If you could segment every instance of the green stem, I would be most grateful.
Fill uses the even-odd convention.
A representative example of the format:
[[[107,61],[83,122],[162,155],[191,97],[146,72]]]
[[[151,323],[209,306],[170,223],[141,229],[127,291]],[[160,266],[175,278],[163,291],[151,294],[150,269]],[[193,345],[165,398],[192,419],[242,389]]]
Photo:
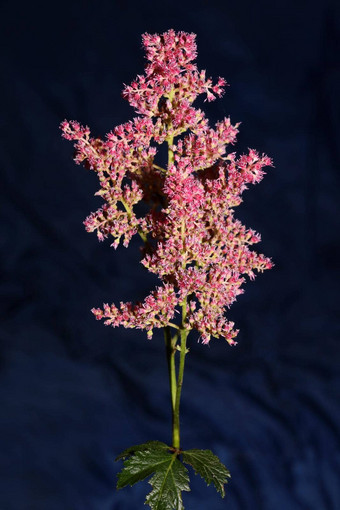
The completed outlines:
[[[169,147],[172,147],[174,138],[175,137],[171,136],[167,138],[168,146],[168,166],[174,162],[174,154],[171,148]]]
[[[132,209],[128,206],[123,198],[120,199],[120,200],[126,211],[129,219],[132,217]],[[138,233],[143,241],[145,242],[143,243],[147,243],[147,235],[140,229],[138,229]]]
[[[180,401],[183,382],[185,359],[187,353],[186,340],[189,332],[184,326],[186,321],[187,307],[187,300],[185,299],[182,304],[182,323],[179,329],[181,341],[180,352],[180,357],[178,371],[178,375],[176,378],[176,368],[175,359],[177,348],[178,332],[172,339],[169,326],[164,328],[165,339],[167,356],[169,373],[170,388],[172,412],[172,445],[176,450],[180,450]],[[169,135],[166,140],[168,145],[168,170],[170,165],[174,163],[174,153],[172,149],[174,139],[174,135]],[[184,222],[182,226],[183,249],[183,253],[185,252],[184,237],[185,239]],[[171,102],[176,91],[171,90],[168,96]],[[169,131],[173,130],[171,120],[168,125]]]
[[[175,405],[173,415],[173,448],[180,450],[180,401],[183,382],[185,361],[185,357],[187,353],[186,342],[189,331],[184,329],[184,325],[186,317],[187,304],[185,299],[182,305],[182,319],[181,338],[180,357],[177,382],[176,393]]]
[[[166,169],[163,168],[155,164],[153,164],[153,167],[161,171],[162,173],[166,174]]]
[[[172,411],[172,416],[173,418],[175,408],[176,390],[177,385],[176,380],[177,380],[176,373],[175,358],[176,350],[176,346],[178,335],[176,334],[172,339],[171,335],[170,328],[171,327],[167,326],[164,329],[164,335],[165,339],[166,351],[168,365],[169,377],[170,391]]]

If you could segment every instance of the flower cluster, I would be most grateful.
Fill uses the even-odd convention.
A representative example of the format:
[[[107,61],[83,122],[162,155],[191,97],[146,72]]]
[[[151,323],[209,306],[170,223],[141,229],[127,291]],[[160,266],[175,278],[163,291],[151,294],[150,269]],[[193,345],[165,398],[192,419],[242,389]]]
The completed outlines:
[[[260,241],[260,236],[234,218],[234,208],[242,202],[242,194],[249,184],[259,183],[264,174],[263,167],[272,165],[270,158],[251,149],[239,158],[233,153],[226,154],[227,145],[235,142],[239,124],[233,125],[228,117],[211,128],[204,112],[191,106],[199,94],[205,94],[208,102],[222,95],[226,81],[220,77],[215,85],[204,71],[199,71],[193,62],[196,56],[195,35],[170,30],[162,35],[144,35],[143,41],[148,61],[144,75],[136,78],[131,85],[125,87],[123,94],[139,115],[131,121],[117,127],[103,140],[92,138],[88,127],[83,127],[74,121],[62,123],[63,137],[75,141],[76,152],[75,161],[86,165],[97,173],[100,183],[98,194],[104,199],[105,204],[84,221],[87,231],[96,232],[100,241],[111,235],[115,249],[123,236],[123,245],[128,246],[132,236],[138,232],[145,243],[142,264],[161,279],[162,284],[141,303],[120,303],[119,307],[105,304],[102,309],[92,309],[97,319],[105,318],[105,324],[145,329],[151,339],[153,329],[166,326],[198,330],[203,343],[208,343],[211,337],[223,337],[232,345],[237,334],[233,323],[225,319],[225,312],[241,292],[245,274],[253,280],[256,272],[273,267],[270,259],[251,250],[250,246]],[[164,143],[168,145],[168,163],[164,169],[158,165],[158,147]],[[151,206],[145,217],[138,217],[133,207],[142,199]],[[186,305],[185,319],[182,324],[176,324],[178,307]]]

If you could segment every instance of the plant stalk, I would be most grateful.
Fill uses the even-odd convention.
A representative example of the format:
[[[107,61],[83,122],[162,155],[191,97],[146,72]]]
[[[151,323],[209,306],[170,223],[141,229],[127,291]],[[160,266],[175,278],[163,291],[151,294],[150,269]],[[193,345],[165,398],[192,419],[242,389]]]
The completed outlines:
[[[185,359],[187,353],[186,342],[189,331],[184,329],[184,325],[186,316],[186,305],[187,307],[186,300],[182,305],[182,326],[180,334],[181,334],[180,358],[179,363],[176,391],[175,405],[173,413],[173,428],[172,432],[173,442],[173,447],[178,450],[180,449],[180,401],[183,382],[184,373]]]
[[[182,304],[182,323],[179,329],[181,342],[180,347],[180,357],[179,361],[178,374],[176,368],[176,360],[175,360],[177,349],[178,332],[171,338],[170,326],[164,327],[164,332],[168,365],[172,414],[172,445],[176,450],[180,450],[180,401],[183,382],[185,359],[187,353],[186,342],[189,331],[184,327],[186,319],[187,309],[187,300],[185,299]],[[172,147],[175,136],[171,135],[167,137],[168,151],[168,166],[174,163],[174,154]],[[172,90],[169,95],[169,100],[172,101],[175,92]],[[182,238],[184,238],[184,223],[182,226]],[[183,241],[183,252],[185,251],[184,240]],[[169,125],[170,131],[172,126],[170,121]]]
[[[178,335],[177,333],[172,339],[171,335],[170,326],[166,326],[164,329],[164,335],[165,339],[166,351],[168,365],[169,379],[171,400],[172,414],[174,414],[175,407],[176,393],[177,382],[175,360],[176,350],[176,346]]]

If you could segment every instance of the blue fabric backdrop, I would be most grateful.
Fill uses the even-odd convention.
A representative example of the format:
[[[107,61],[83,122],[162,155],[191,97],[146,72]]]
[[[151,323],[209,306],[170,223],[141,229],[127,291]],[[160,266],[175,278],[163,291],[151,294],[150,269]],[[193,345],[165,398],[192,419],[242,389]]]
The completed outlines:
[[[215,77],[224,76],[231,85],[223,99],[204,106],[212,122],[230,114],[233,121],[242,121],[237,151],[241,152],[249,146],[272,155],[275,165],[260,185],[249,190],[237,216],[262,234],[261,250],[275,261],[275,268],[250,283],[229,314],[240,329],[238,347],[230,348],[223,340],[213,340],[208,347],[191,340],[182,401],[182,434],[184,447],[212,448],[233,474],[224,501],[196,476],[190,493],[184,495],[185,508],[199,510],[336,510],[340,508],[340,455],[338,279],[339,275],[339,148],[339,4],[334,0],[237,1],[138,2],[104,0],[64,3],[3,1],[1,9],[1,188],[1,327],[0,510],[134,510],[142,507],[148,487],[146,483],[116,493],[114,487],[119,465],[113,462],[116,455],[127,446],[151,439],[170,441],[170,414],[164,343],[160,333],[148,342],[144,333],[107,328],[93,318],[90,309],[105,302],[143,298],[156,282],[139,264],[139,239],[134,239],[129,249],[113,250],[85,232],[81,221],[99,205],[96,176],[72,163],[72,146],[61,139],[58,124],[66,117],[89,125],[98,137],[132,117],[133,111],[120,96],[123,85],[143,71],[142,32],[162,32],[170,28],[197,33],[199,66]]]

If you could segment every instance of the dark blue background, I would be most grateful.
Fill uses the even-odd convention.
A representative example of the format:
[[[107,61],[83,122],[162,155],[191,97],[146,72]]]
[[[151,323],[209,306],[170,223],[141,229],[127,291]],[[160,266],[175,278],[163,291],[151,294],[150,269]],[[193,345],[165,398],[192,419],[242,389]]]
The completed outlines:
[[[95,175],[72,163],[72,144],[61,139],[58,124],[65,118],[88,124],[97,137],[133,116],[133,111],[120,96],[123,85],[143,71],[142,32],[162,32],[170,28],[197,33],[199,63],[212,77],[224,76],[231,85],[223,99],[204,106],[212,122],[230,114],[233,122],[243,121],[237,149],[240,153],[249,146],[271,155],[275,164],[261,184],[247,191],[237,216],[262,234],[261,250],[277,264],[248,286],[229,314],[240,329],[238,347],[232,348],[219,339],[204,347],[193,338],[185,376],[182,412],[182,446],[213,449],[233,473],[225,501],[220,499],[212,487],[206,488],[198,477],[193,478],[192,493],[183,495],[187,509],[268,510],[335,510],[340,508],[339,326],[336,321],[339,299],[337,292],[340,259],[338,234],[339,144],[339,4],[335,1],[194,1],[182,2],[76,1],[65,3],[3,1],[1,9],[1,236],[1,419],[0,510],[134,510],[143,506],[147,483],[115,492],[115,475],[121,467],[112,460],[124,447],[151,439],[170,441],[170,414],[164,345],[161,332],[148,342],[145,333],[107,328],[93,318],[90,309],[105,302],[143,298],[156,283],[139,264],[139,242],[136,237],[128,249],[113,250],[86,233],[81,222],[101,201],[93,196],[98,187]]]

